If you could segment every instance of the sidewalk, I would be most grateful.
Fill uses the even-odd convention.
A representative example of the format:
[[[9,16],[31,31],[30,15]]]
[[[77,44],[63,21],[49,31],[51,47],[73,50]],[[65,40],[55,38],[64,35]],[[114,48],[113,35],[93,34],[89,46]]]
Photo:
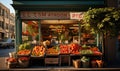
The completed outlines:
[[[7,67],[5,63],[5,58],[7,57],[0,57],[0,70],[6,70]]]

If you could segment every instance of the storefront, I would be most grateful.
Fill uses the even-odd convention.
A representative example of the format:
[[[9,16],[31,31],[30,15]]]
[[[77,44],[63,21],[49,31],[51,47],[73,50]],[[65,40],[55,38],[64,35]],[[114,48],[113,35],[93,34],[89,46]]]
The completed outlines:
[[[15,26],[16,28],[15,32],[16,36],[16,51],[19,55],[20,45],[22,45],[21,48],[21,49],[29,48],[30,46],[31,50],[32,51],[28,51],[30,54],[30,64],[33,65],[37,64],[43,66],[49,65],[49,64],[61,66],[67,65],[68,66],[74,65],[73,63],[74,61],[72,60],[80,59],[87,57],[91,58],[90,59],[90,61],[95,60],[102,59],[102,55],[101,52],[98,52],[98,54],[91,51],[99,51],[99,49],[95,47],[99,45],[99,43],[98,38],[96,34],[87,34],[89,33],[80,28],[82,23],[82,19],[81,21],[84,12],[88,10],[91,6],[91,8],[105,7],[105,1],[103,0],[88,0],[86,1],[82,0],[76,1],[72,0],[68,1],[67,0],[59,1],[46,1],[38,0],[34,1],[30,0],[13,0],[13,2],[12,6],[14,7],[16,14],[16,22]],[[93,49],[88,47],[87,49],[85,48],[82,49],[86,49],[85,51],[81,49],[82,45],[84,48],[84,44],[91,46],[89,47],[94,47]],[[37,56],[36,52],[36,48],[39,48],[40,52]],[[24,46],[28,44],[25,44],[29,42],[35,45],[28,46],[30,45],[26,46]],[[40,45],[42,45],[43,43],[44,47]],[[92,67],[90,64],[89,67]],[[79,53],[81,50],[81,54]],[[42,63],[40,62],[41,60],[42,62]],[[83,65],[82,65],[83,67],[85,66]],[[88,52],[88,55],[85,54],[87,54]],[[41,63],[36,63],[39,62]],[[55,47],[55,51],[54,49]]]
[[[42,11],[45,12],[50,12],[48,11],[56,12],[56,13],[60,11],[66,12],[70,12],[68,14],[71,12],[79,12],[88,10],[91,6],[91,8],[104,7],[105,5],[105,1],[103,0],[98,0],[88,1],[90,0],[86,1],[81,1],[83,0],[77,1],[71,1],[73,0],[69,1],[40,1],[42,0],[38,1],[39,0],[35,1],[27,1],[17,0],[13,0],[13,5],[12,5],[14,8],[16,12],[16,21],[15,19],[16,23],[16,41],[17,39],[16,43],[16,47],[20,44],[22,43],[22,35],[21,37],[22,33],[22,24],[18,24],[18,23],[22,23],[23,20],[41,20],[42,18],[42,20],[46,19],[44,20],[50,19],[48,20],[52,19],[53,21],[53,19],[57,20],[63,19],[61,18],[60,17],[58,18],[54,18],[56,17],[51,18],[50,15],[48,19],[47,17],[45,18],[43,16],[43,18],[39,16],[39,17],[35,15],[35,16],[37,17],[35,17],[29,14],[28,15],[27,12],[32,14],[35,12],[33,11],[38,11],[34,13],[36,13],[40,14],[38,13]],[[63,18],[64,19],[68,20],[71,18],[69,17],[65,18]],[[24,17],[23,19],[24,14],[27,18]],[[25,11],[26,13],[23,13]],[[29,15],[30,15],[30,19],[29,16]],[[21,14],[22,13],[22,16]]]

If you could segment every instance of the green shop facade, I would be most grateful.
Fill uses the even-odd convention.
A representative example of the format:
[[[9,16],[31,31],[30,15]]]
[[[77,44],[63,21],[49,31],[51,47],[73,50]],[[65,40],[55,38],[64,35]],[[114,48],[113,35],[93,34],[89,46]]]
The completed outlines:
[[[12,6],[14,7],[15,11],[16,18],[15,19],[15,41],[16,39],[15,43],[16,53],[18,50],[19,45],[23,43],[23,41],[22,32],[24,27],[22,23],[28,21],[26,22],[31,21],[32,21],[36,22],[36,20],[39,26],[36,28],[40,28],[38,29],[39,35],[39,42],[42,42],[40,41],[44,39],[42,37],[46,32],[43,31],[44,28],[48,26],[46,25],[42,26],[42,24],[46,23],[48,23],[44,21],[49,20],[55,21],[54,20],[56,21],[57,19],[57,22],[52,22],[52,25],[56,25],[57,23],[61,24],[60,21],[63,20],[73,20],[75,21],[71,23],[75,23],[78,24],[79,27],[78,28],[80,31],[80,21],[82,17],[83,12],[87,11],[90,8],[95,8],[106,7],[106,3],[105,0],[57,0],[59,1],[51,0],[13,0],[13,2]],[[111,50],[114,50],[114,48],[109,48],[111,49],[105,48],[109,51],[106,52],[107,55],[106,58],[110,60],[115,60],[113,59],[115,55],[115,53],[116,52]],[[81,33],[79,30],[78,34],[78,38],[77,38],[79,42],[80,43],[81,43],[80,38]],[[98,37],[97,35],[96,45],[99,47],[99,44]],[[67,63],[70,65],[70,62]],[[113,53],[110,53],[112,51]],[[109,53],[111,54],[109,55],[108,55]],[[71,17],[72,14],[72,19]],[[63,21],[62,23],[64,23]],[[41,32],[42,31],[44,32]],[[64,56],[63,57],[64,59]],[[68,57],[69,59],[69,56]]]

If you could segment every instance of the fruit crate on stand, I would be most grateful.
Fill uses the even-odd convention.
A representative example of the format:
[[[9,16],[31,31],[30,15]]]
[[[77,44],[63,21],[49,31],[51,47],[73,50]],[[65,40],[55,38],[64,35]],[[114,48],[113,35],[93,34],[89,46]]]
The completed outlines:
[[[29,50],[23,49],[25,50],[20,50],[17,52],[18,56],[17,55],[18,59],[20,57],[28,57],[30,58],[29,63],[29,64],[31,67],[34,66],[39,66],[43,67],[48,66],[76,66],[72,63],[74,62],[72,61],[79,60],[84,56],[90,59],[89,61],[90,61],[90,65],[89,67],[97,67],[93,65],[91,65],[91,64],[95,64],[95,62],[96,64],[96,60],[102,60],[102,55],[98,48],[96,47],[84,48],[75,43],[70,43],[72,44],[61,44],[59,47],[59,49],[54,47],[48,48],[46,48],[42,45],[37,45],[32,48],[34,49]],[[97,62],[101,62],[99,61],[97,61]],[[81,65],[80,67],[82,67]]]

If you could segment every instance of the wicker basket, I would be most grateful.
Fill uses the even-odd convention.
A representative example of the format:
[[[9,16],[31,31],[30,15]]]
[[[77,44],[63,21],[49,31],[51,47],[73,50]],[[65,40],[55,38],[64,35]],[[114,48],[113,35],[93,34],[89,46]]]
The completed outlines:
[[[76,68],[80,68],[81,64],[81,62],[78,58],[78,60],[73,60],[73,66]]]
[[[29,59],[28,61],[24,61],[18,60],[20,67],[28,67],[29,65]]]
[[[17,66],[17,62],[11,63],[12,62],[8,62],[6,63],[8,68],[16,68]]]
[[[91,67],[93,68],[97,68],[97,62],[94,60],[92,60],[91,63]]]
[[[104,63],[102,60],[96,60],[98,67],[98,68],[102,68]]]

